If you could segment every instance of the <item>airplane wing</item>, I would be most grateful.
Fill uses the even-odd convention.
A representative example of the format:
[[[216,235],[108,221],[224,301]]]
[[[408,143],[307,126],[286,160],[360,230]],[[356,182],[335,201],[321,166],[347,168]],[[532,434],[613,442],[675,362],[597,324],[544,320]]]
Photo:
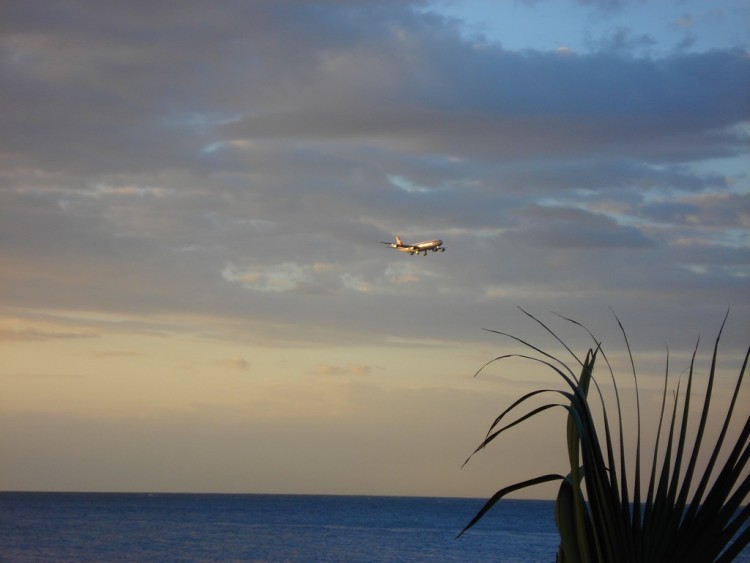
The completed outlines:
[[[399,251],[412,254],[422,254],[427,255],[428,251],[438,252],[439,251],[445,251],[445,249],[442,245],[443,241],[438,239],[426,241],[414,244],[404,244],[400,238],[401,237],[396,237],[396,242],[392,242],[380,241],[381,244],[385,244],[392,248],[399,250]]]

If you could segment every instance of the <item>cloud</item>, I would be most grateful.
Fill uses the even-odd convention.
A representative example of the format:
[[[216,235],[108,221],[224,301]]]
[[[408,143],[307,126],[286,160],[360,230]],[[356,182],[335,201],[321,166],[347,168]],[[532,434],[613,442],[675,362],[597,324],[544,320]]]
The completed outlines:
[[[524,211],[522,219],[523,226],[508,235],[514,240],[524,243],[537,244],[553,247],[576,248],[640,248],[653,246],[654,242],[647,237],[635,227],[619,224],[611,217],[577,208],[533,205]]]
[[[222,270],[222,277],[229,282],[238,283],[247,289],[264,293],[286,293],[293,292],[309,294],[329,293],[346,288],[354,289],[361,288],[362,282],[355,277],[341,271],[340,267],[327,263],[300,264],[286,263],[244,268],[230,265]]]
[[[721,272],[729,276],[733,276],[747,283],[750,279],[750,248],[716,244],[705,244],[701,239],[678,241],[675,247],[675,255],[678,262],[695,272],[703,275],[707,274],[716,275]]]
[[[648,37],[618,26],[597,49],[569,56],[533,49],[515,50],[465,40],[457,23],[421,3],[321,2],[185,3],[134,8],[80,0],[56,5],[52,11],[19,4],[2,6],[5,33],[0,41],[0,126],[0,252],[3,256],[1,304],[7,306],[226,319],[247,327],[274,326],[275,338],[306,333],[307,326],[336,341],[345,331],[355,343],[384,337],[398,317],[405,334],[429,326],[437,338],[466,338],[447,329],[445,320],[483,314],[486,294],[511,301],[524,294],[495,288],[533,287],[544,304],[562,288],[577,287],[575,276],[602,292],[602,302],[626,298],[622,286],[662,295],[661,282],[643,280],[641,272],[709,294],[706,275],[684,264],[706,265],[709,247],[726,256],[727,267],[714,272],[720,285],[737,280],[736,265],[746,247],[746,164],[750,60],[741,49],[645,56]],[[408,239],[444,238],[448,252],[428,257],[403,256],[377,244],[398,234]],[[619,2],[602,2],[597,8],[628,7]],[[616,260],[637,255],[636,267]],[[566,279],[550,281],[550,268]]]
[[[12,378],[29,381],[40,380],[42,381],[47,380],[51,381],[85,379],[87,376],[71,373],[1,373],[0,377],[8,378]]]
[[[311,279],[304,269],[296,264],[286,263],[264,271],[255,271],[251,270],[240,272],[235,271],[235,268],[229,267],[222,272],[222,276],[229,281],[241,283],[246,288],[264,292],[284,292],[296,290],[302,285],[308,285]]]
[[[651,35],[644,33],[636,33],[631,28],[620,26],[609,31],[597,40],[590,43],[590,47],[597,51],[613,53],[620,53],[626,56],[631,53],[643,53],[648,54],[651,49],[656,46],[658,42]]]
[[[125,351],[115,350],[104,350],[102,351],[92,351],[87,354],[88,356],[96,358],[103,358],[107,359],[112,358],[124,358],[144,356],[145,354],[142,352],[131,350],[133,351],[123,350]]]
[[[419,267],[413,264],[400,262],[389,264],[385,272],[386,279],[390,283],[399,285],[402,284],[412,284],[420,282],[420,276],[423,272]]]
[[[720,227],[722,231],[729,229],[747,229],[750,225],[750,194],[741,194],[726,192],[711,192],[693,196],[677,198],[671,198],[666,201],[655,201],[644,204],[639,210],[641,215],[655,221],[687,226]]]
[[[7,342],[42,342],[52,340],[71,340],[96,338],[100,335],[93,330],[87,329],[66,329],[40,325],[31,326],[26,323],[14,321],[11,319],[1,319],[4,326],[0,326],[0,343]]]
[[[574,2],[585,6],[590,6],[604,12],[615,12],[629,5],[643,3],[644,0],[574,0]],[[544,4],[546,0],[522,0],[524,3],[533,5]]]
[[[358,376],[369,375],[372,371],[372,367],[368,365],[354,364],[349,363],[344,365],[326,364],[319,364],[316,368],[315,373],[321,375],[335,375],[339,376],[343,375],[350,376]]]
[[[221,365],[231,370],[242,371],[248,371],[251,365],[249,361],[242,357],[235,357],[233,358],[229,358],[221,361]]]
[[[575,51],[569,47],[563,46],[561,46],[556,48],[554,52],[558,55],[561,56],[575,56]]]
[[[8,8],[4,57],[0,61],[5,86],[0,100],[6,109],[4,149],[18,163],[32,168],[37,156],[51,169],[105,174],[160,171],[169,167],[204,172],[246,167],[242,149],[221,143],[282,139],[356,141],[397,150],[511,158],[533,154],[608,151],[672,159],[694,148],[695,136],[712,140],[702,148],[726,153],[747,145],[726,127],[747,115],[748,61],[738,53],[724,52],[673,57],[658,61],[621,57],[608,53],[562,58],[553,53],[517,52],[467,46],[449,21],[414,11],[408,3],[379,6],[356,2],[345,8],[336,2],[288,9],[285,3],[219,4],[210,13],[196,2],[186,2],[178,8],[164,5],[141,11],[103,9],[83,1],[56,7],[56,19]],[[152,18],[147,26],[135,25],[136,15]],[[65,11],[88,13],[78,20]],[[170,88],[162,87],[168,75]],[[207,146],[221,147],[206,153]]]
[[[749,117],[744,97],[750,90],[750,80],[737,87],[736,77],[747,74],[748,64],[739,54],[712,54],[687,56],[669,61],[634,60],[608,55],[593,55],[564,59],[543,53],[498,53],[466,54],[471,64],[444,68],[444,84],[424,84],[419,88],[430,92],[419,107],[412,106],[407,95],[392,94],[387,105],[298,99],[292,109],[246,117],[221,127],[222,134],[235,139],[299,139],[373,143],[384,148],[421,153],[440,153],[481,158],[516,158],[542,154],[566,156],[585,154],[607,157],[614,154],[644,157],[661,163],[691,158],[698,146],[716,156],[736,154],[747,146],[747,136],[730,126]],[[360,101],[362,92],[352,90],[346,98]],[[461,90],[456,84],[476,84],[476,90]],[[716,74],[716,64],[724,67],[720,76]],[[643,89],[633,89],[634,84],[644,84]],[[392,98],[401,99],[401,105],[395,105]]]
[[[693,17],[691,14],[685,13],[677,19],[674,23],[675,27],[682,29],[687,29],[692,28],[695,22]]]

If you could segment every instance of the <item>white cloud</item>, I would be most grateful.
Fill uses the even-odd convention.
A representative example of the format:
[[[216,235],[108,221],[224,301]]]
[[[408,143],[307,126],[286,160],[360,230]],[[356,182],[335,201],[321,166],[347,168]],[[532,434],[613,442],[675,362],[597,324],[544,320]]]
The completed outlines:
[[[388,282],[396,285],[405,284],[412,284],[419,283],[423,272],[420,268],[413,264],[407,263],[390,263],[385,270],[385,276]]]
[[[304,267],[294,263],[284,263],[264,268],[239,270],[233,266],[229,266],[222,271],[222,275],[227,281],[241,283],[245,288],[263,292],[286,292],[293,291],[313,281],[311,274],[314,268]]]

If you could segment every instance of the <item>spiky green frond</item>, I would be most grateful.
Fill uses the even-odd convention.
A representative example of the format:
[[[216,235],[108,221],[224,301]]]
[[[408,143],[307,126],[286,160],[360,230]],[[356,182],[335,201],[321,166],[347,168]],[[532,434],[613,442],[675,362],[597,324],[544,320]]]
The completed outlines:
[[[629,355],[635,387],[637,433],[635,441],[632,488],[628,481],[620,398],[612,368],[600,345],[591,332],[576,321],[565,319],[587,331],[595,343],[582,362],[557,335],[529,312],[523,311],[556,338],[581,367],[577,378],[573,370],[557,357],[515,336],[495,331],[490,331],[511,338],[540,355],[510,354],[498,357],[481,367],[478,374],[493,362],[512,357],[534,361],[549,369],[565,382],[566,389],[540,389],[523,395],[494,420],[485,437],[466,462],[506,431],[539,414],[558,406],[567,412],[566,437],[569,470],[566,476],[551,473],[506,487],[495,493],[459,535],[474,526],[491,507],[509,493],[552,480],[561,480],[555,507],[555,519],[560,537],[558,562],[594,562],[731,561],[750,541],[750,508],[744,506],[750,493],[750,415],[745,421],[735,443],[725,449],[750,352],[748,348],[720,431],[703,470],[699,469],[716,378],[719,344],[726,321],[725,317],[714,344],[703,402],[698,405],[699,418],[694,434],[689,433],[696,373],[697,344],[691,359],[684,392],[678,382],[673,405],[668,410],[669,351],[651,467],[642,468],[640,398],[634,360],[624,328],[617,318]],[[594,373],[596,360],[600,352],[608,367],[613,381],[617,416],[613,427]],[[517,416],[516,411],[524,407],[529,399],[547,394],[560,395],[565,402],[548,402]],[[597,425],[591,410],[589,391],[592,382],[598,391],[600,411]],[[642,476],[648,477],[645,499],[641,499]]]

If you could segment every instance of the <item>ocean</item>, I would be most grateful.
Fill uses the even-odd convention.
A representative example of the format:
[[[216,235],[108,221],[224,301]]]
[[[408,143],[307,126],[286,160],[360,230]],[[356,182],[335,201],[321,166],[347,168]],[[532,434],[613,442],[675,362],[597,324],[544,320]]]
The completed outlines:
[[[85,493],[0,493],[0,561],[17,562],[218,561],[279,562],[451,562],[492,561],[515,562],[554,561],[557,545],[552,501],[503,500],[474,528],[458,539],[454,538],[485,501],[476,499],[345,496]]]

